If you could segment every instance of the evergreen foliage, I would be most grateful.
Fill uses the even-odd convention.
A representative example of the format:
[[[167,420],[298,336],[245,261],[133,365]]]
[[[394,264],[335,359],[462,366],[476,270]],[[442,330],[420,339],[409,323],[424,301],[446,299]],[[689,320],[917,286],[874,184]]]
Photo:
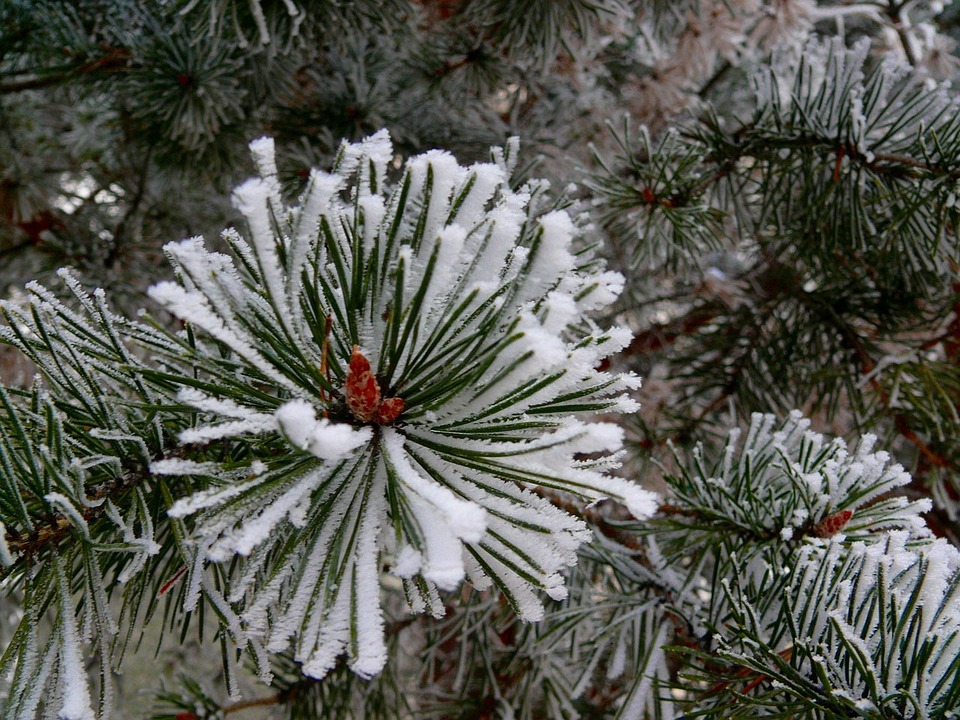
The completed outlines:
[[[9,719],[206,718],[769,718],[943,720],[960,717],[960,246],[957,242],[960,118],[957,95],[960,6],[925,0],[530,0],[358,0],[5,0],[0,7],[0,713]]]

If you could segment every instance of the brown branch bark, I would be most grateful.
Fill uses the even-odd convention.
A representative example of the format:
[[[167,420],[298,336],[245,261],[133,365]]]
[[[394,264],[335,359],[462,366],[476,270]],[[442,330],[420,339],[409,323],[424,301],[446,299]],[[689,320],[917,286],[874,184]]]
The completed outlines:
[[[692,334],[717,318],[720,314],[717,308],[708,308],[700,307],[693,309],[685,315],[669,323],[655,325],[637,334],[626,348],[621,352],[625,356],[633,356],[653,353],[670,346],[680,338]]]
[[[104,55],[63,71],[5,83],[0,83],[0,94],[8,94],[30,90],[39,89],[59,84],[80,75],[88,74],[99,71],[111,72],[128,68],[131,52],[125,48],[103,47]]]
[[[72,531],[73,525],[67,517],[57,513],[48,524],[38,527],[30,533],[24,534],[17,533],[13,528],[8,528],[5,537],[8,547],[12,553],[25,557],[30,557],[45,547],[57,544]],[[87,495],[87,500],[94,501],[123,494],[144,480],[144,475],[139,472],[128,472],[117,478],[104,482]],[[90,522],[100,516],[106,510],[104,505],[86,508],[83,513],[84,520]]]
[[[279,693],[270,696],[241,701],[226,706],[221,710],[224,716],[252,708],[273,706],[281,703],[285,700],[284,693]]]

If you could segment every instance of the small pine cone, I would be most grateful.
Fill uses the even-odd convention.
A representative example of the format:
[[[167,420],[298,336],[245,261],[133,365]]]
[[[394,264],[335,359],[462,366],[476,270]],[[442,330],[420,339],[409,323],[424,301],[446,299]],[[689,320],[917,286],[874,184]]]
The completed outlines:
[[[360,351],[358,347],[354,346],[344,387],[347,405],[358,421],[369,422],[374,416],[380,404],[381,392],[377,381],[371,370],[370,362]]]
[[[383,400],[378,407],[374,416],[374,421],[381,425],[385,425],[394,421],[402,412],[404,408],[404,402],[402,398],[398,397],[392,397]]]
[[[827,516],[811,528],[811,534],[819,538],[828,538],[833,536],[845,527],[853,514],[851,510],[843,510]]]

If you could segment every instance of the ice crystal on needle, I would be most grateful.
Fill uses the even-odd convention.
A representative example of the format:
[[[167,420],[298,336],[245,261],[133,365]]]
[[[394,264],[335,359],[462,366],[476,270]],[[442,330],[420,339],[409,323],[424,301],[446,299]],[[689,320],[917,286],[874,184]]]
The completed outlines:
[[[432,151],[410,159],[396,184],[388,184],[387,170],[395,155],[385,130],[357,144],[343,144],[332,173],[314,171],[298,203],[289,208],[281,197],[271,140],[261,139],[251,145],[261,176],[240,186],[233,197],[249,226],[249,242],[230,230],[224,234],[236,258],[208,251],[198,238],[167,246],[181,281],[157,284],[151,296],[193,329],[177,362],[194,364],[203,380],[179,393],[180,402],[199,411],[204,422],[181,433],[183,443],[241,436],[259,437],[262,468],[238,480],[235,470],[174,505],[172,516],[195,516],[196,545],[212,561],[246,555],[243,579],[231,594],[249,633],[279,651],[292,640],[306,674],[322,677],[344,653],[356,673],[378,673],[386,658],[378,580],[384,566],[400,577],[413,610],[443,613],[437,590],[453,590],[465,577],[477,588],[496,586],[525,620],[542,617],[541,591],[556,599],[565,595],[561,571],[575,562],[577,546],[589,536],[585,524],[530,491],[535,485],[592,499],[614,498],[641,519],[655,510],[654,495],[606,472],[615,462],[623,432],[609,424],[584,422],[590,414],[634,409],[625,392],[638,386],[637,378],[594,369],[631,339],[628,329],[598,327],[586,314],[613,302],[624,282],[574,246],[579,231],[565,209],[540,210],[547,184],[531,182],[514,192],[507,182],[516,144],[493,152],[494,162],[462,167],[446,152]]]

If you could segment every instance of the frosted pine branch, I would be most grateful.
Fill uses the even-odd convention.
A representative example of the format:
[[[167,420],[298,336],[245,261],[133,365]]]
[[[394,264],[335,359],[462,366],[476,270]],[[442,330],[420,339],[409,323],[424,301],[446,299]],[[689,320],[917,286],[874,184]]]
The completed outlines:
[[[693,453],[688,470],[671,479],[671,508],[645,530],[644,564],[636,569],[608,554],[603,559],[637,577],[638,597],[623,603],[629,609],[660,594],[669,598],[660,614],[686,620],[679,628],[699,639],[693,647],[729,661],[733,669],[701,664],[695,655],[681,677],[697,708],[735,717],[745,698],[760,717],[823,711],[842,718],[855,710],[873,718],[948,718],[955,709],[960,688],[960,666],[955,659],[960,626],[958,597],[960,556],[952,545],[932,535],[921,515],[932,507],[929,500],[912,501],[897,493],[911,478],[866,436],[852,450],[840,439],[830,441],[810,429],[810,422],[796,412],[781,422],[769,415],[755,414],[745,435],[733,430],[725,449],[712,461],[700,447]]]
[[[537,485],[594,500],[608,497],[623,502],[637,519],[655,510],[654,495],[612,475],[623,432],[612,424],[583,422],[592,414],[633,410],[637,378],[593,369],[631,340],[626,328],[600,328],[587,314],[614,301],[624,282],[580,248],[579,230],[566,210],[546,208],[546,183],[532,182],[513,192],[507,182],[518,146],[495,151],[493,163],[462,167],[449,155],[435,150],[409,160],[395,185],[387,179],[394,154],[386,132],[341,147],[333,174],[315,171],[298,203],[287,207],[280,193],[270,139],[251,144],[261,176],[238,187],[234,203],[247,219],[250,240],[226,232],[235,257],[209,252],[198,238],[166,247],[182,282],[158,284],[150,295],[199,334],[163,363],[199,369],[199,382],[184,380],[178,401],[197,410],[202,423],[180,434],[182,443],[257,436],[249,477],[211,473],[212,487],[173,505],[173,517],[195,517],[195,541],[202,555],[216,562],[246,556],[245,576],[231,594],[248,634],[278,652],[292,639],[306,674],[323,677],[343,653],[361,676],[377,673],[386,661],[378,582],[384,565],[401,578],[412,609],[443,614],[438,590],[454,590],[465,577],[478,588],[497,587],[525,620],[543,615],[541,594],[564,598],[562,570],[576,562],[576,549],[589,535],[585,525],[530,491]],[[157,472],[178,473],[178,464],[153,464]]]

